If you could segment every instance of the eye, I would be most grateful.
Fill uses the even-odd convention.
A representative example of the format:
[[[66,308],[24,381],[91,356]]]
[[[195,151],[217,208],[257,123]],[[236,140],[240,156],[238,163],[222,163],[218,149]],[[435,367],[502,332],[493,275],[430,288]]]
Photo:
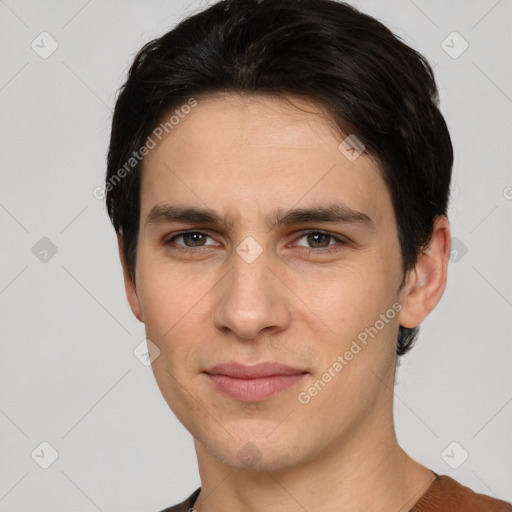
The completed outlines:
[[[301,234],[298,240],[305,239],[306,241],[313,249],[306,247],[308,246],[297,245],[300,247],[304,247],[306,252],[311,253],[321,253],[326,252],[331,253],[340,250],[343,246],[348,244],[348,240],[332,235],[332,234],[320,231],[309,231]],[[336,242],[341,245],[336,246]],[[329,241],[333,241],[334,243],[329,243]]]
[[[296,246],[301,247],[304,252],[317,254],[330,253],[336,252],[340,250],[349,243],[348,239],[341,238],[330,233],[310,230],[301,234],[297,240],[305,240],[310,247],[295,243]],[[210,247],[207,243],[207,239],[213,240],[214,245],[219,245],[206,233],[198,231],[186,231],[174,235],[170,238],[164,240],[164,244],[170,246],[174,249],[185,252],[198,252],[199,249]],[[177,242],[181,239],[182,243]]]
[[[186,251],[189,250],[194,250],[194,248],[198,248],[205,247],[206,239],[210,238],[212,240],[206,233],[197,231],[189,231],[177,234],[172,237],[164,242],[166,245],[175,244],[179,247]],[[181,239],[185,243],[181,244],[175,241]]]

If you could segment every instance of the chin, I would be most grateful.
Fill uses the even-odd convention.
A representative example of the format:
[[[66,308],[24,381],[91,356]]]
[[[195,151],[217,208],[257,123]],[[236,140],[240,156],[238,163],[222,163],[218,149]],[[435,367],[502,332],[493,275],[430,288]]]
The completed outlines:
[[[200,442],[209,453],[224,464],[240,470],[259,472],[266,471],[276,472],[290,469],[303,464],[306,459],[315,457],[311,454],[307,454],[306,448],[298,439],[294,442],[289,438],[285,442],[286,437],[272,439],[272,435],[267,438],[268,432],[259,437],[246,435],[242,437],[239,435],[235,438],[230,438],[220,443],[218,438],[209,443]]]

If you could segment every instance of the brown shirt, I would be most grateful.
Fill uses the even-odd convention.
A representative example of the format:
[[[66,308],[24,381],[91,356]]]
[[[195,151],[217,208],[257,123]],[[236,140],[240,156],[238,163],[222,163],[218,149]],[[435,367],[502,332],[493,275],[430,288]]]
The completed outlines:
[[[504,501],[487,496],[482,494],[478,494],[446,475],[439,475],[433,472],[436,478],[409,512],[512,512],[512,504]],[[160,512],[192,512],[194,504],[200,492],[200,487],[182,503],[166,509]]]

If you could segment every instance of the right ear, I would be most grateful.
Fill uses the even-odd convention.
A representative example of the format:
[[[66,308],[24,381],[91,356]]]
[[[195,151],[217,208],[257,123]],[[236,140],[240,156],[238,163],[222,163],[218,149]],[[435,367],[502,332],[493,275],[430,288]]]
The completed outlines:
[[[131,276],[124,256],[123,247],[123,239],[121,234],[117,234],[119,256],[122,264],[126,296],[131,309],[134,315],[139,321],[144,322],[142,311],[137,293],[136,286]]]

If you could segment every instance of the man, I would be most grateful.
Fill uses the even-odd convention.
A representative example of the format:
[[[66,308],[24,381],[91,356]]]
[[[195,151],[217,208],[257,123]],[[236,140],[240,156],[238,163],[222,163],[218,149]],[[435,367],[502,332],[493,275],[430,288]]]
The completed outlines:
[[[289,511],[379,510],[386,511],[512,511],[510,503],[477,494],[448,477],[438,475],[408,456],[397,443],[393,421],[393,393],[396,358],[410,350],[422,321],[434,309],[444,293],[451,243],[447,212],[453,155],[449,133],[438,107],[437,87],[426,59],[401,42],[379,22],[349,6],[328,0],[225,0],[188,19],[139,51],[117,102],[113,119],[106,188],[108,210],[117,233],[128,300],[134,315],[145,324],[153,370],[161,392],[176,416],[194,437],[202,487],[169,511]]]

